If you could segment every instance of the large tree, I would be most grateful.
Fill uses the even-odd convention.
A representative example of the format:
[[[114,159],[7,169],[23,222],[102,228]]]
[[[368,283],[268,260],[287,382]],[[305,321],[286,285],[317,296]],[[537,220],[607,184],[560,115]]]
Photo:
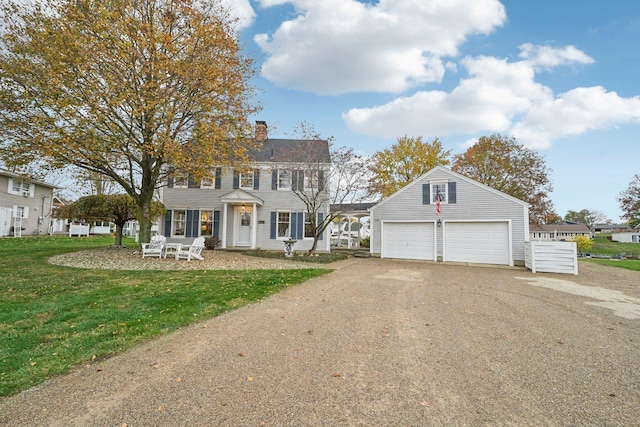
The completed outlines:
[[[626,219],[630,226],[634,227],[640,223],[640,175],[636,173],[626,190],[622,191],[617,199],[620,204],[620,207],[623,212],[622,218]]]
[[[372,156],[370,168],[373,175],[370,184],[369,191],[371,195],[379,195],[384,198],[390,195],[438,165],[449,165],[450,150],[444,150],[440,141],[436,138],[431,142],[423,142],[422,136],[414,137],[403,136],[397,139],[397,142],[390,147],[377,152]]]
[[[568,210],[565,215],[564,220],[583,224],[587,226],[592,230],[596,223],[603,223],[609,220],[604,212],[594,209],[583,209],[579,211]]]
[[[544,223],[546,218],[553,216],[554,208],[549,196],[553,188],[549,176],[551,170],[546,166],[546,162],[538,153],[519,144],[515,138],[497,134],[489,136],[483,136],[464,153],[454,156],[452,169],[468,177],[531,204],[529,212],[531,221],[538,223]]]
[[[6,0],[2,8],[3,36],[0,49],[0,155],[9,166],[24,166],[41,159],[52,169],[71,165],[116,181],[135,202],[141,242],[148,242],[150,237],[152,200],[156,191],[165,180],[169,167],[204,177],[209,166],[244,161],[247,152],[251,130],[247,117],[257,110],[250,102],[253,91],[249,83],[255,71],[251,60],[241,54],[234,23],[218,1],[178,0],[45,0],[26,4],[18,0]]]

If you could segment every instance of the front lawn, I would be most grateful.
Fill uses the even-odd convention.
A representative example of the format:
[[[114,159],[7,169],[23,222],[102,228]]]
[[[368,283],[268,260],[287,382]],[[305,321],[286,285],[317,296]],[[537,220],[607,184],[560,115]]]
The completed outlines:
[[[0,238],[0,268],[3,272],[0,282],[0,396],[8,396],[38,384],[50,377],[68,371],[71,367],[121,352],[145,340],[174,330],[190,323],[207,319],[229,310],[257,301],[284,288],[327,273],[325,269],[226,271],[148,271],[89,270],[50,265],[46,259],[61,253],[108,246],[113,243],[113,237],[29,237],[29,238]],[[124,244],[135,245],[132,239],[125,239]]]

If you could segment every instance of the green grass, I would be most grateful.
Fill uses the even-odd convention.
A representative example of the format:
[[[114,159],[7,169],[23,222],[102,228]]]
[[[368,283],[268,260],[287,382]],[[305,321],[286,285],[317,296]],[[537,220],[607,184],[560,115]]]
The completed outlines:
[[[256,251],[248,251],[244,253],[245,255],[275,259],[279,259],[324,264],[347,259],[347,255],[336,253],[320,253],[314,256],[309,256],[306,252],[300,253],[301,252],[294,253],[294,257],[289,258],[285,256],[284,251],[265,251],[260,250]]]
[[[604,265],[632,270],[633,271],[640,271],[640,260],[632,260],[626,259],[628,260],[606,259],[583,259],[581,261]]]
[[[635,252],[636,256],[640,253],[640,244],[634,243],[627,243],[613,242],[607,239],[605,235],[600,234],[595,236],[593,246],[589,253],[593,254],[615,256],[625,253],[627,257],[631,257]],[[624,260],[616,259],[598,259],[592,258],[590,259],[581,259],[582,261],[587,262],[627,269],[635,271],[640,271],[640,260],[634,259],[628,259]]]
[[[3,273],[0,279],[0,396],[8,396],[36,385],[51,377],[68,371],[71,367],[122,352],[136,344],[193,322],[200,321],[264,298],[288,286],[294,285],[329,272],[325,269],[228,271],[135,271],[89,270],[50,265],[46,260],[56,254],[92,248],[106,247],[114,242],[112,237],[71,238],[67,237],[0,238],[0,269]],[[134,245],[133,240],[125,240],[124,244]]]
[[[607,239],[605,235],[599,234],[595,236],[594,241],[593,247],[590,253],[597,254],[614,255],[618,255],[623,252],[625,252],[629,255],[633,253],[633,252],[640,253],[640,244],[636,243],[627,243],[613,242]]]

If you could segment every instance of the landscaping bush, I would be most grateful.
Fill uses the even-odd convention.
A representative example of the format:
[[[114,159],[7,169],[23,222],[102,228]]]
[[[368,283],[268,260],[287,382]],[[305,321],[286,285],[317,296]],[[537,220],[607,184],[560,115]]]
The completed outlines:
[[[215,236],[205,238],[205,239],[204,245],[205,243],[205,248],[209,250],[213,250],[217,248],[220,244],[221,242],[219,238]]]
[[[361,239],[360,244],[361,247],[365,248],[369,248],[370,246],[370,237],[368,236]]]

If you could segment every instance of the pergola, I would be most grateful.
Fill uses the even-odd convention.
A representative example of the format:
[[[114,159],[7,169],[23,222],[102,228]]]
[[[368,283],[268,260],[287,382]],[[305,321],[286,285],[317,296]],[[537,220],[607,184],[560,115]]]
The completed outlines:
[[[331,235],[332,243],[335,239],[335,246],[342,246],[342,240],[346,240],[346,246],[349,250],[354,246],[360,246],[361,237],[359,232],[362,226],[362,218],[369,217],[370,215],[369,209],[377,203],[375,202],[363,202],[359,203],[337,204],[331,204],[330,208],[332,212],[340,212],[335,218],[339,218],[341,223],[345,218],[348,224],[348,228],[345,233],[340,229],[337,235]],[[358,224],[357,230],[353,230],[353,224]],[[357,223],[352,223],[354,218],[357,219]],[[352,232],[355,231],[356,235],[354,237]]]

